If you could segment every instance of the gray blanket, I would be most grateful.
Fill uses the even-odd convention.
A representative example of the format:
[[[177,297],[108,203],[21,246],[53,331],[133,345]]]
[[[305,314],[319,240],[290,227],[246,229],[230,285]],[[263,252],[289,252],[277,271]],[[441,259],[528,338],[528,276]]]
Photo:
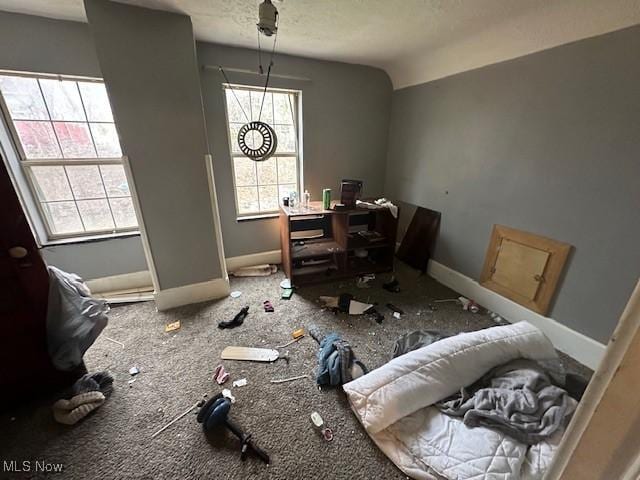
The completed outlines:
[[[396,340],[392,354],[392,358],[395,358],[415,350],[422,348],[442,339],[447,338],[452,335],[436,330],[418,330],[402,335]]]
[[[441,411],[450,416],[463,417],[464,424],[470,427],[482,426],[498,430],[525,444],[535,444],[552,435],[558,428],[563,426],[565,420],[573,411],[575,403],[568,395],[566,391],[552,384],[549,376],[539,364],[531,360],[519,359],[495,368],[470,387],[462,389],[459,393],[436,404]]]

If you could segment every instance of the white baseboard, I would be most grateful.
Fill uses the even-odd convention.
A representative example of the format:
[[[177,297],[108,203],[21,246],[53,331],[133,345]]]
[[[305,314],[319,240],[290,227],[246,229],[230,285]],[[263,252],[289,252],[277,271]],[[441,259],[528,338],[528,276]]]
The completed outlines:
[[[135,272],[99,278],[97,279],[87,280],[86,283],[92,293],[94,294],[134,289],[143,289],[147,287],[152,288],[152,278],[149,270]]]
[[[484,287],[474,280],[434,260],[429,260],[428,274],[441,283],[467,297],[471,298],[484,307],[495,312],[512,323],[524,320],[534,325],[544,332],[557,349],[569,355],[595,371],[603,357],[606,346],[593,339],[573,330],[551,318],[543,316],[516,303]]]
[[[228,280],[222,279],[216,279],[216,280],[169,289],[158,291],[154,293],[157,309],[161,311],[180,306],[224,297],[228,295],[230,291]],[[225,259],[227,271],[232,272],[238,268],[263,264],[277,264],[281,263],[281,250],[277,250],[269,251],[246,255],[227,258]]]
[[[281,264],[281,250],[275,250],[269,251],[246,255],[226,258],[226,264],[228,272],[233,272],[239,268],[264,264]]]
[[[99,299],[106,300],[110,305],[121,304],[136,303],[141,302],[152,301],[154,300],[154,296],[152,291],[142,293],[135,293],[111,295],[107,294],[107,295],[100,294],[100,293],[92,295],[94,298]]]
[[[553,319],[534,312],[484,287],[474,280],[431,259],[428,268],[428,272],[434,279],[465,296],[472,298],[481,305],[495,312],[510,322],[525,320],[537,327],[547,335],[556,348],[569,355],[590,368],[595,370],[603,357],[606,346],[587,336],[569,328]],[[242,267],[264,264],[281,264],[281,250],[274,250],[247,255],[227,258],[226,263],[229,272]]]
[[[217,299],[227,296],[230,291],[228,279],[221,278],[210,281],[157,291],[154,294],[157,310],[162,311],[181,306],[196,303]]]

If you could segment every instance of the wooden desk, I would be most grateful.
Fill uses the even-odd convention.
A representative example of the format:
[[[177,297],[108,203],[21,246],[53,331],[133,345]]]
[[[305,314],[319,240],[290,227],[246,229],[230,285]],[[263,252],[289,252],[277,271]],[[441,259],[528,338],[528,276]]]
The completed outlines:
[[[357,208],[343,211],[323,210],[321,202],[311,202],[309,209],[300,208],[280,207],[280,231],[283,269],[293,285],[299,285],[352,277],[369,273],[392,271],[398,220],[385,208],[375,209]],[[360,235],[358,231],[377,232],[378,238],[370,240]]]

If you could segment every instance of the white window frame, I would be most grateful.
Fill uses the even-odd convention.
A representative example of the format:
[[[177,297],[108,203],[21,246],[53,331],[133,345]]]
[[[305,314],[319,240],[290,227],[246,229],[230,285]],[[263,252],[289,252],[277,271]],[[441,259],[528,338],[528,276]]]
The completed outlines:
[[[17,157],[17,161],[12,162],[10,158],[6,159],[7,166],[12,175],[32,227],[40,245],[45,245],[124,236],[139,234],[139,225],[130,227],[117,227],[108,196],[105,196],[114,224],[114,228],[68,233],[55,233],[51,230],[46,214],[43,209],[31,171],[32,166],[55,166],[120,165],[124,166],[124,153],[121,157],[87,158],[78,158],[28,159],[24,151],[9,110],[0,91],[0,120],[7,131],[8,135],[0,135],[0,139],[7,137],[11,145],[4,148],[4,156],[13,153]],[[5,70],[0,70],[0,75],[15,76],[39,79],[50,79],[88,82],[105,83],[102,78],[67,75],[59,75],[29,72]],[[73,201],[77,210],[77,201],[67,175]],[[113,123],[111,122],[89,122],[85,110],[86,123]],[[129,196],[133,202],[133,192],[129,186]],[[84,229],[84,222],[79,211],[77,212]],[[101,174],[101,182],[106,194],[106,188]],[[14,152],[7,152],[6,148],[12,148]],[[28,187],[27,191],[22,187],[25,183]],[[91,198],[83,198],[79,200],[94,200]],[[65,123],[65,121],[55,120],[55,122]],[[60,143],[54,130],[59,145]]]
[[[274,217],[278,215],[279,206],[272,210],[254,212],[240,213],[238,199],[235,170],[235,158],[246,158],[244,154],[238,152],[234,152],[233,143],[236,139],[232,138],[228,110],[226,90],[231,89],[235,91],[241,90],[257,92],[264,92],[264,86],[223,83],[222,87],[225,115],[226,128],[229,144],[229,151],[231,162],[232,181],[234,194],[234,201],[237,221]],[[266,92],[282,93],[286,93],[294,96],[295,100],[292,104],[294,123],[294,129],[296,145],[296,152],[290,152],[274,153],[273,157],[287,157],[296,159],[296,168],[297,178],[296,182],[299,197],[303,190],[302,146],[301,113],[302,91],[293,89],[273,88],[269,87]],[[279,197],[279,183],[276,183]],[[270,185],[261,185],[257,183],[257,187]],[[277,204],[280,204],[280,197]],[[258,189],[258,199],[259,197],[259,187]],[[278,175],[276,167],[276,176]]]

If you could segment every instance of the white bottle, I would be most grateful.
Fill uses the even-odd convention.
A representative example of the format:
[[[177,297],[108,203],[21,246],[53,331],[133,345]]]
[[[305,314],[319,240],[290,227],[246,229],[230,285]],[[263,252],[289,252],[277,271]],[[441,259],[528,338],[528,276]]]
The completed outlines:
[[[305,209],[309,209],[310,205],[310,193],[306,190],[304,191],[303,200],[303,204]]]

